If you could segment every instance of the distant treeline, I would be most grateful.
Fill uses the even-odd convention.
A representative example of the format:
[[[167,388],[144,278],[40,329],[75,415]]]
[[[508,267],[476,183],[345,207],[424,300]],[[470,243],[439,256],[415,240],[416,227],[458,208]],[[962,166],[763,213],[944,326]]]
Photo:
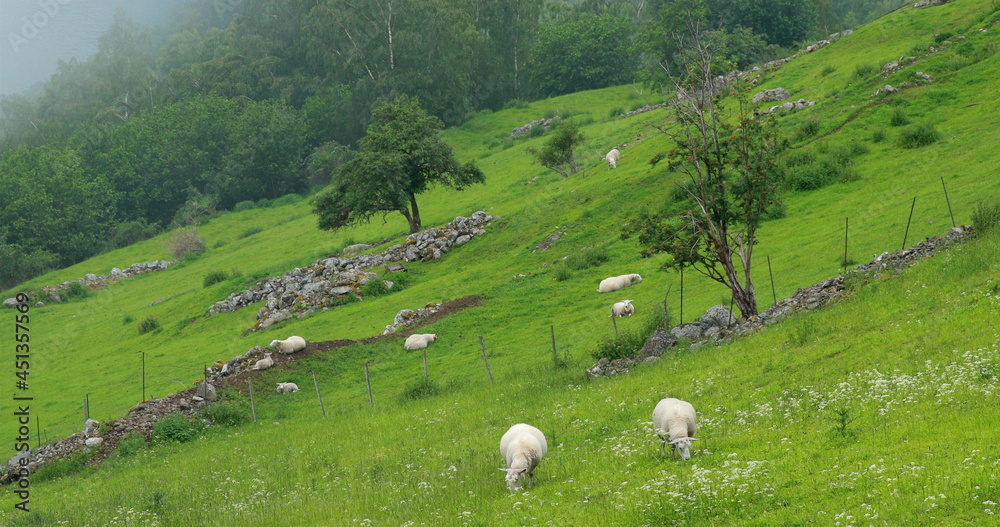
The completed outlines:
[[[714,39],[726,60],[741,65],[784,56],[800,44],[861,23],[900,6],[901,0],[193,0],[176,4],[170,22],[152,29],[141,28],[120,11],[90,60],[61,62],[57,73],[34,94],[0,99],[0,288],[7,288],[35,275],[150,236],[174,223],[183,224],[201,212],[234,208],[238,203],[272,199],[325,184],[364,134],[374,105],[401,95],[417,96],[423,108],[449,125],[459,124],[477,112],[498,110],[523,101],[631,82],[662,88],[685,60],[673,37],[692,16]]]

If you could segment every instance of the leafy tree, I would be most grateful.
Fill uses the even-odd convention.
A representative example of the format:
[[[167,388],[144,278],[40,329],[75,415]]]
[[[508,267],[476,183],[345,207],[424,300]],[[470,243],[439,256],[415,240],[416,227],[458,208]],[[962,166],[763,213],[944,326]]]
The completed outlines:
[[[550,138],[545,143],[541,150],[530,147],[525,149],[535,157],[540,164],[555,171],[565,178],[578,172],[574,153],[576,148],[585,141],[585,136],[579,129],[577,124],[572,121],[567,121],[557,127]]]
[[[545,24],[538,31],[529,51],[530,77],[535,92],[544,97],[621,84],[631,79],[635,71],[636,62],[630,48],[630,41],[634,30],[627,19],[589,14],[583,14],[573,19]]]
[[[792,46],[797,42],[804,40],[815,24],[817,11],[813,1],[795,0],[713,0],[712,11],[721,26],[730,29],[737,27],[751,28],[756,33],[762,35],[768,43],[784,47]]]
[[[59,264],[75,263],[93,254],[94,248],[100,246],[106,230],[114,219],[116,194],[102,175],[96,175],[86,172],[76,150],[42,146],[34,149],[22,148],[3,158],[0,165],[0,235],[8,244],[18,246],[39,256],[43,252],[59,255]]]
[[[749,104],[750,86],[738,79],[727,86],[719,86],[714,80],[712,51],[697,34],[692,39],[700,58],[690,64],[686,84],[677,86],[682,97],[675,106],[675,118],[680,127],[679,132],[663,127],[659,129],[676,140],[677,148],[669,154],[670,168],[686,175],[687,181],[677,184],[687,197],[687,203],[675,215],[645,214],[624,228],[623,237],[638,235],[638,241],[645,246],[644,257],[664,252],[672,256],[671,265],[676,268],[691,267],[729,288],[744,318],[755,316],[758,311],[751,271],[753,251],[757,242],[756,234],[769,207],[778,203],[777,191],[782,175],[774,160],[779,148],[772,119],[754,117]],[[734,107],[730,112],[722,105],[723,94],[732,94]]]
[[[373,111],[373,121],[361,143],[361,150],[355,158],[342,166],[336,174],[328,190],[317,197],[314,203],[314,212],[319,216],[318,225],[321,229],[333,230],[349,225],[368,222],[374,216],[381,213],[383,217],[392,212],[400,212],[408,221],[411,233],[418,232],[422,226],[416,196],[435,184],[441,184],[461,190],[468,185],[484,182],[485,176],[472,162],[462,165],[454,158],[451,148],[435,134],[443,125],[439,119],[430,115],[420,107],[416,99],[403,96],[394,102],[381,105]]]

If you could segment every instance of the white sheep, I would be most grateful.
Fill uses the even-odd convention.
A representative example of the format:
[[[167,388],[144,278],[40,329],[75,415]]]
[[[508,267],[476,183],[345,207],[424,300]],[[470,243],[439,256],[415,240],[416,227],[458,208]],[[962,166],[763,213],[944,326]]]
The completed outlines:
[[[546,455],[547,449],[547,444],[544,434],[537,428],[528,424],[520,423],[512,426],[502,437],[500,443],[500,450],[507,467],[498,469],[505,472],[508,489],[512,491],[518,490],[522,487],[525,473],[529,475],[529,487],[533,484],[534,476],[534,470]]]
[[[272,367],[274,365],[274,361],[271,357],[272,353],[265,353],[264,357],[256,362],[250,369],[257,370],[265,370]]]
[[[620,152],[617,148],[613,148],[612,150],[607,153],[605,159],[609,165],[611,169],[617,168],[617,164],[620,159]]]
[[[642,277],[638,274],[629,274],[611,277],[605,279],[600,282],[597,292],[601,293],[613,292],[642,281]]]
[[[287,382],[285,383],[277,383],[277,393],[281,394],[292,393],[296,392],[300,390],[296,383]]]
[[[304,338],[297,336],[291,336],[284,340],[274,340],[268,345],[271,347],[275,347],[279,353],[286,354],[290,354],[305,349],[306,345],[306,342]]]
[[[631,305],[632,300],[623,300],[612,305],[611,310],[611,315],[608,317],[620,317],[629,316],[633,315],[635,311],[634,306]]]
[[[655,407],[652,416],[654,430],[661,439],[661,454],[665,455],[665,445],[670,443],[673,452],[679,452],[682,460],[689,460],[691,456],[690,451],[691,441],[698,440],[693,437],[697,428],[696,413],[694,407],[688,402],[674,398],[663,398]]]
[[[428,347],[429,343],[436,341],[436,334],[412,334],[406,338],[404,346],[405,350],[413,350],[422,349]]]

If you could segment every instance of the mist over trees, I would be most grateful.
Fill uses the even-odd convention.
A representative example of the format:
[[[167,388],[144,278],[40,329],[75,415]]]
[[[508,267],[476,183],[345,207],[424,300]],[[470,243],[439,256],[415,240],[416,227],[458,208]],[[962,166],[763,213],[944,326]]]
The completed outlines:
[[[448,126],[459,124],[476,112],[500,110],[519,101],[631,82],[667,87],[666,74],[680,69],[687,59],[669,38],[691,11],[706,32],[721,44],[720,56],[741,66],[782,56],[804,41],[857,25],[904,3],[899,0],[433,0],[191,0],[177,4],[167,24],[153,28],[140,27],[121,12],[100,40],[98,52],[88,60],[63,62],[38,93],[0,98],[0,252],[6,256],[0,287],[8,287],[49,267],[67,265],[191,219],[180,212],[187,204],[206,200],[227,211],[242,202],[266,200],[327,185],[352,159],[372,120],[372,109],[405,96],[419,98],[421,108]]]

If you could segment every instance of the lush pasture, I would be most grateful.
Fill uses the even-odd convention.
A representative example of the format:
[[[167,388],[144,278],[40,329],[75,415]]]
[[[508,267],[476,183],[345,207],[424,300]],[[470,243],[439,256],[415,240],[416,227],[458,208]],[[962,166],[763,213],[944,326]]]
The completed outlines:
[[[620,239],[621,226],[640,211],[665,207],[677,176],[647,162],[671,146],[649,123],[670,120],[664,109],[621,120],[610,116],[658,101],[636,85],[559,97],[479,117],[444,134],[462,159],[476,159],[488,183],[459,193],[438,188],[419,197],[427,227],[482,209],[498,217],[485,234],[435,262],[409,264],[410,284],[399,292],[342,306],[249,335],[257,307],[207,317],[211,304],[255,282],[335,253],[351,243],[399,242],[407,229],[401,215],[332,234],[317,230],[308,201],[221,215],[198,228],[210,250],[167,271],[126,280],[71,302],[31,309],[31,394],[46,442],[82,429],[82,398],[89,395],[92,416],[104,422],[120,416],[141,399],[139,350],[146,352],[146,396],[159,397],[194,384],[203,366],[292,333],[317,341],[378,335],[398,310],[479,294],[483,303],[422,329],[441,336],[428,350],[431,387],[423,386],[422,358],[394,339],[343,348],[255,377],[255,387],[294,380],[304,391],[285,397],[259,392],[257,423],[210,427],[189,444],[160,443],[69,476],[33,480],[32,514],[12,513],[13,496],[4,494],[0,523],[14,525],[534,525],[988,525],[996,511],[998,335],[989,323],[998,313],[997,237],[992,235],[921,263],[898,278],[871,284],[834,306],[794,317],[738,342],[678,351],[616,379],[587,380],[583,373],[599,340],[614,333],[606,313],[613,301],[632,297],[638,315],[618,322],[623,331],[638,328],[667,298],[674,322],[681,316],[678,275],[657,270],[664,258],[639,259],[636,242]],[[791,146],[807,163],[838,163],[838,177],[814,191],[787,191],[785,216],[765,223],[755,265],[761,308],[771,302],[770,258],[778,298],[842,271],[845,221],[849,221],[848,258],[860,264],[875,254],[945,232],[951,224],[942,178],[957,222],[969,224],[976,205],[998,201],[997,94],[993,4],[965,0],[923,10],[904,9],[760,79],[760,88],[782,87],[819,104],[780,119]],[[579,155],[586,169],[566,180],[534,163],[523,149],[548,137],[510,139],[510,129],[546,115],[571,115],[589,139]],[[497,445],[504,429],[521,420],[545,430],[551,447],[534,490],[512,495],[504,488]],[[669,395],[693,401],[703,425],[691,463],[662,459],[648,420],[657,399]],[[36,279],[24,287],[47,285],[169,255],[170,233]],[[730,298],[724,289],[690,271],[685,276],[684,321]],[[920,149],[901,146],[903,116],[912,124],[931,123],[941,139]],[[615,296],[595,293],[601,277],[638,271],[646,280]],[[870,96],[881,85],[907,83],[920,70],[936,81],[883,98]],[[884,79],[879,74],[882,64],[908,54],[921,59]],[[937,32],[967,36],[946,49],[926,54]],[[316,372],[329,416],[321,419],[310,372]],[[622,162],[609,171],[602,154],[622,143]],[[370,408],[362,370],[370,362],[376,405]],[[230,390],[225,401],[246,414],[246,393]],[[487,381],[478,337],[487,344],[495,382]],[[221,270],[232,278],[205,288],[204,275]],[[0,333],[13,334],[13,311],[2,311]],[[152,316],[161,328],[140,335],[137,325]],[[563,367],[552,365],[552,327]],[[16,436],[12,417],[0,421],[8,437]]]

